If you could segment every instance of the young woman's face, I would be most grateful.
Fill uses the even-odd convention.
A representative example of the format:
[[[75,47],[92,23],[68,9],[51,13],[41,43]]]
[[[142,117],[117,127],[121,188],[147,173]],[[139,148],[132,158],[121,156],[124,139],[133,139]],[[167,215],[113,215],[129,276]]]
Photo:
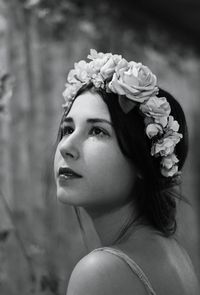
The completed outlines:
[[[99,94],[87,91],[78,96],[74,102],[61,127],[63,136],[57,147],[54,162],[54,169],[57,188],[57,195],[58,199],[66,203],[77,206],[82,206],[86,208],[93,208],[108,207],[113,208],[125,202],[132,192],[136,176],[136,170],[133,165],[122,153],[118,144],[116,136],[107,106]],[[70,167],[73,171],[65,169]]]

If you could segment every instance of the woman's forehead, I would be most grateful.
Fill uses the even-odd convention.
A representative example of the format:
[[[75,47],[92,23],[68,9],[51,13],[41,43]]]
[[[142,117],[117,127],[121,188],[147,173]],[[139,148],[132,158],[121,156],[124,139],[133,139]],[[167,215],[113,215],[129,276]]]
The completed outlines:
[[[93,118],[100,118],[108,120],[110,120],[110,114],[107,106],[100,94],[91,92],[90,91],[86,91],[78,96],[77,97],[73,103],[71,108],[66,117],[77,118],[86,118],[84,119]]]

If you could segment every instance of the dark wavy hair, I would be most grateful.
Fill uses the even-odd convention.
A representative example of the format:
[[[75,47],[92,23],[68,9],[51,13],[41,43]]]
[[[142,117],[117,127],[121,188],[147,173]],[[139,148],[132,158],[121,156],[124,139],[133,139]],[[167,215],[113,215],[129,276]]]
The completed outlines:
[[[160,170],[160,159],[151,156],[151,141],[145,133],[144,118],[139,110],[139,106],[134,107],[128,114],[123,113],[118,101],[118,95],[114,93],[108,93],[104,90],[100,89],[96,89],[93,85],[87,85],[80,89],[77,96],[88,90],[98,92],[106,104],[108,108],[120,148],[124,155],[134,163],[138,170],[141,176],[137,181],[135,186],[133,203],[137,210],[137,218],[131,221],[123,231],[119,235],[118,239],[120,239],[134,221],[139,220],[149,225],[165,236],[170,236],[174,234],[177,226],[176,219],[176,207],[177,199],[183,199],[179,189],[180,183],[180,177],[162,177]],[[178,166],[180,172],[187,157],[188,147],[188,134],[185,116],[181,106],[173,96],[163,89],[159,89],[158,97],[165,97],[169,103],[171,108],[171,114],[178,122],[180,126],[179,131],[183,136],[182,140],[175,146],[175,153],[179,159]],[[59,130],[58,141],[61,139],[62,135]],[[64,117],[69,111],[69,109],[65,112]]]

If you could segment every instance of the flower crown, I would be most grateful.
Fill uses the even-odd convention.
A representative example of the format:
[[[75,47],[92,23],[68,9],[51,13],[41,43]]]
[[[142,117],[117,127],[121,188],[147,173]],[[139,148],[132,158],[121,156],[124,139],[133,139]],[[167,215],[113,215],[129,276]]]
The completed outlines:
[[[166,98],[157,96],[159,90],[157,86],[157,79],[147,66],[131,61],[129,62],[120,55],[108,53],[99,53],[92,48],[88,56],[89,62],[82,60],[75,64],[73,69],[69,71],[65,90],[63,94],[65,101],[64,108],[69,108],[73,102],[79,90],[85,85],[92,84],[97,88],[103,89],[108,93],[112,92],[118,94],[119,103],[123,111],[126,113],[133,109],[136,104],[139,104],[139,108],[144,117],[145,131],[148,138],[152,140],[151,153],[152,156],[161,158],[160,164],[161,170],[161,174],[165,177],[171,177],[179,174],[177,164],[179,161],[174,153],[175,147],[183,136],[178,132],[179,128],[179,124],[171,114],[171,108]]]

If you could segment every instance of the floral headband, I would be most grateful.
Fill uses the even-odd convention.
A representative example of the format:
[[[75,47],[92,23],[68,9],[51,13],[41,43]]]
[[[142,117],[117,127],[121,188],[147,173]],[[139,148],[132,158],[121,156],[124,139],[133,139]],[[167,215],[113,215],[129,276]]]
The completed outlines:
[[[146,135],[152,140],[151,153],[152,156],[161,158],[160,166],[161,168],[161,174],[165,177],[171,177],[179,174],[177,164],[179,161],[174,153],[175,147],[183,136],[178,132],[179,128],[179,124],[171,114],[171,108],[166,98],[157,96],[159,90],[157,86],[157,79],[147,66],[131,61],[129,62],[120,55],[98,52],[92,48],[88,57],[89,62],[82,60],[75,64],[73,69],[69,71],[65,90],[63,94],[65,101],[64,108],[69,108],[73,102],[79,90],[85,85],[92,84],[97,88],[103,89],[108,93],[112,92],[118,94],[119,103],[123,111],[126,113],[133,109],[136,104],[139,104],[139,108],[144,117]]]

